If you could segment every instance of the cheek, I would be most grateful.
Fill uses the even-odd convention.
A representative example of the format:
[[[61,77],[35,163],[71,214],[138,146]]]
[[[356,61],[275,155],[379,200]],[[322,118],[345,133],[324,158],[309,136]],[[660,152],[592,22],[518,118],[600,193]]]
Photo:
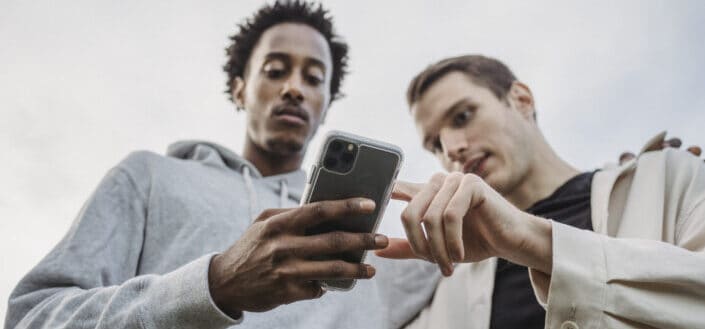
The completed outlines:
[[[264,108],[275,99],[277,98],[279,89],[277,82],[269,81],[265,79],[253,79],[253,83],[248,85],[247,99],[245,100],[247,105],[260,111]]]
[[[308,103],[308,106],[311,110],[317,121],[319,120],[323,112],[326,108],[326,104],[328,103],[326,93],[316,89],[309,92],[306,98],[306,102]]]

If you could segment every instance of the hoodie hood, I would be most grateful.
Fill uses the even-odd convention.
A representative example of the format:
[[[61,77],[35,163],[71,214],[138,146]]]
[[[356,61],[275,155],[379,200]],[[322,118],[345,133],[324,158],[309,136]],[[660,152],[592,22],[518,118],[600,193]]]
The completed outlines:
[[[170,145],[167,150],[167,155],[179,159],[197,161],[207,166],[235,171],[240,174],[246,174],[254,179],[258,183],[266,186],[271,189],[279,189],[282,181],[285,181],[289,198],[300,200],[306,183],[306,175],[304,171],[300,169],[287,173],[265,177],[263,177],[256,167],[251,163],[233,151],[223,146],[211,142],[196,140],[186,140],[177,142]]]

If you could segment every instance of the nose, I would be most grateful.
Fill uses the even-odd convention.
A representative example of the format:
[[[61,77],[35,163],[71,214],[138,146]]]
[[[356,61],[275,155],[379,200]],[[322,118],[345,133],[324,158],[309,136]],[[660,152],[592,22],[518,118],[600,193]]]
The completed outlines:
[[[464,161],[463,157],[465,156],[468,149],[468,143],[462,130],[446,128],[441,131],[439,136],[442,147],[446,157],[453,162],[458,161],[462,162]]]
[[[304,101],[304,97],[302,91],[302,87],[303,83],[302,78],[297,74],[291,74],[289,78],[285,82],[283,88],[281,92],[281,96],[286,100],[298,104]]]

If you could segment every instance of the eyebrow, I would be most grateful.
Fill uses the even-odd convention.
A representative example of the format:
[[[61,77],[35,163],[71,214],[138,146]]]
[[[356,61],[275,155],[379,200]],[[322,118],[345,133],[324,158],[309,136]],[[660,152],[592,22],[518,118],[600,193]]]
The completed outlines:
[[[287,53],[281,52],[272,52],[265,55],[265,60],[280,60],[290,64],[292,55]],[[319,67],[325,74],[326,71],[326,67],[323,61],[319,59],[312,57],[306,57],[305,59],[306,65]]]
[[[446,119],[458,108],[468,103],[472,102],[472,99],[469,97],[465,97],[461,99],[454,103],[445,110],[441,120],[442,121]],[[428,144],[431,138],[430,136],[424,136],[423,143],[424,147]]]

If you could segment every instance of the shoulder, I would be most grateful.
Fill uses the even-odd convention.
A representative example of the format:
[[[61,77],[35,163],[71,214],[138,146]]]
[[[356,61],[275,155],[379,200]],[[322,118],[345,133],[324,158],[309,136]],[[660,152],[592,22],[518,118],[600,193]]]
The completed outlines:
[[[609,187],[618,182],[627,182],[640,181],[639,187],[644,183],[655,188],[663,189],[664,193],[679,194],[705,191],[705,165],[702,160],[688,152],[670,148],[662,150],[645,152],[639,155],[637,159],[628,162],[622,165],[604,167],[596,173],[593,183],[598,182],[600,186]]]
[[[116,169],[122,171],[135,178],[140,178],[151,175],[154,170],[154,168],[159,166],[166,161],[168,161],[167,157],[151,151],[143,150],[138,150],[130,153],[117,164]]]
[[[661,173],[666,176],[667,179],[680,181],[685,180],[690,181],[694,179],[704,179],[705,163],[699,158],[686,151],[671,148],[667,148],[663,150],[648,152],[641,154],[637,160],[635,165],[638,170],[654,170],[654,174]]]
[[[660,151],[648,152],[640,156],[637,164],[637,170],[642,171],[644,177],[651,174],[663,182],[665,192],[674,195],[680,195],[682,204],[686,209],[691,208],[694,204],[702,201],[705,197],[705,163],[699,158],[688,152],[676,149],[669,148]]]
[[[163,176],[173,176],[172,173],[177,174],[183,171],[178,168],[184,165],[178,162],[183,162],[178,159],[159,154],[151,151],[143,150],[138,150],[130,153],[115,166],[112,171],[116,175],[124,175],[137,189],[146,193],[151,189],[151,185],[156,181],[162,180]]]

